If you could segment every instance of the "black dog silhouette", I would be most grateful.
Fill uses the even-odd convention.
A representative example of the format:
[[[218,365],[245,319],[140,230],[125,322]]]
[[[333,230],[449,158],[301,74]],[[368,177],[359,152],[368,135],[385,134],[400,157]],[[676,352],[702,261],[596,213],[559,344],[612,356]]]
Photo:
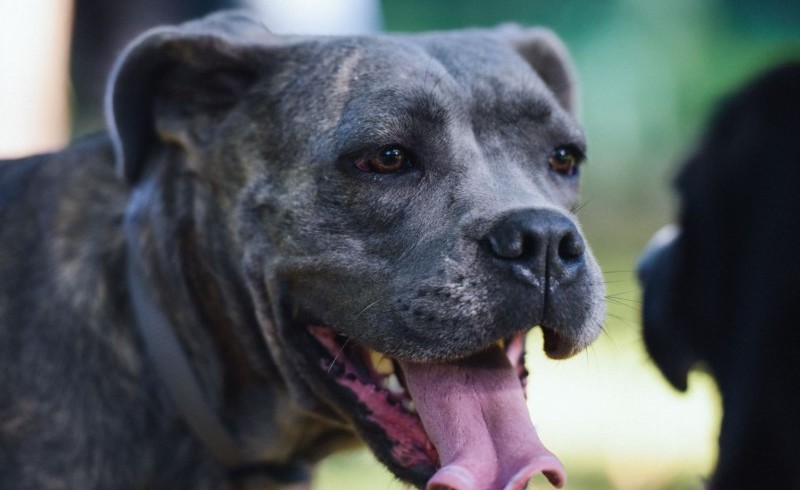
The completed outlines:
[[[686,390],[688,370],[700,364],[714,376],[721,393],[724,413],[720,432],[718,464],[709,486],[714,489],[749,488],[800,489],[800,443],[800,356],[796,350],[800,342],[800,141],[800,64],[794,63],[769,71],[727,100],[713,118],[704,139],[678,175],[677,186],[681,202],[679,224],[659,233],[643,256],[638,270],[644,289],[643,324],[646,347],[666,378],[679,390]]]

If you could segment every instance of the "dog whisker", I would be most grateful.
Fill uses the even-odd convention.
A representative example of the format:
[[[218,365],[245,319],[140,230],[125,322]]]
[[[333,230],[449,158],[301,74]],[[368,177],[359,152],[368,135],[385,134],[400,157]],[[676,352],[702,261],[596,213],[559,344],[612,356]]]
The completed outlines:
[[[606,280],[602,281],[605,285],[621,283],[625,283],[629,281],[622,279],[619,280],[607,281]]]
[[[614,295],[606,296],[606,300],[610,302],[615,302],[616,304],[632,306],[641,306],[641,300],[635,299],[633,298],[621,297]]]
[[[595,199],[591,197],[584,200],[580,203],[574,208],[573,213],[577,215],[583,208]]]
[[[623,273],[628,274],[633,274],[634,270],[630,269],[627,269],[623,270],[609,270],[611,271],[606,270],[602,270],[603,275],[614,274],[619,274]]]
[[[622,325],[626,327],[638,328],[638,320],[634,320],[630,318],[626,318],[622,316],[610,313],[607,313],[607,316],[616,320]]]
[[[608,304],[609,303],[618,306],[626,308],[630,310],[639,313],[641,305],[637,303],[635,304],[630,304],[611,298],[606,300]]]
[[[636,301],[635,299],[626,297],[628,295],[637,293],[636,291],[628,290],[612,293],[605,295],[605,299],[616,299],[628,301]]]
[[[420,240],[418,240],[415,242],[399,256],[396,260],[399,261],[401,260],[412,251],[420,244]]]
[[[360,311],[359,312],[359,313],[355,315],[354,320],[359,318],[361,315],[374,306],[382,301],[380,298],[376,300],[369,304]]]
[[[333,359],[328,369],[328,374],[330,374],[334,366],[339,358],[344,352],[344,350],[347,345],[350,341],[350,337],[347,337],[345,341],[342,345],[339,351]]]

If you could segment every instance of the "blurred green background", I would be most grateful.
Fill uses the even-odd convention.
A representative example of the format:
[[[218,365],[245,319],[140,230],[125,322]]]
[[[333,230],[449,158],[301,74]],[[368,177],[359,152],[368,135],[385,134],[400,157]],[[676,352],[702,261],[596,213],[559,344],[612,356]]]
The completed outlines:
[[[713,382],[705,374],[693,373],[688,394],[677,394],[664,382],[649,361],[641,343],[639,320],[640,294],[632,273],[637,255],[657,228],[670,221],[675,208],[669,182],[678,164],[700,136],[704,122],[718,100],[758,72],[781,61],[800,58],[800,2],[773,0],[509,0],[479,1],[382,0],[384,27],[390,31],[413,31],[493,25],[504,22],[548,26],[564,39],[574,58],[580,77],[583,122],[589,139],[589,160],[583,175],[581,222],[606,277],[609,312],[605,334],[589,350],[568,361],[551,361],[543,357],[539,333],[534,331],[529,342],[529,400],[533,419],[544,442],[562,459],[570,476],[566,487],[571,490],[634,489],[700,489],[714,464],[719,405]],[[319,469],[315,490],[404,489],[363,450],[331,458]],[[543,480],[536,479],[530,488],[550,488]]]

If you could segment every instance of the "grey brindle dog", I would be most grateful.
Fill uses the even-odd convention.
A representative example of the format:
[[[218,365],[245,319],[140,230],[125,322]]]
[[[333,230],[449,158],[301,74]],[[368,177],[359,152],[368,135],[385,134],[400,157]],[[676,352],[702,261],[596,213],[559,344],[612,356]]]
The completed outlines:
[[[564,484],[564,469],[539,441],[525,406],[524,336],[534,325],[543,327],[546,353],[553,358],[571,357],[597,337],[604,315],[603,280],[574,220],[584,136],[576,121],[572,68],[561,43],[548,30],[511,27],[434,34],[361,37],[279,37],[241,13],[223,13],[180,26],[155,29],[130,44],[111,76],[107,101],[109,132],[79,140],[61,152],[2,163],[0,172],[0,487],[18,489],[251,488],[307,487],[310,468],[325,455],[363,441],[394,474],[418,487],[467,489],[522,488],[531,476],[542,471],[556,487]]]

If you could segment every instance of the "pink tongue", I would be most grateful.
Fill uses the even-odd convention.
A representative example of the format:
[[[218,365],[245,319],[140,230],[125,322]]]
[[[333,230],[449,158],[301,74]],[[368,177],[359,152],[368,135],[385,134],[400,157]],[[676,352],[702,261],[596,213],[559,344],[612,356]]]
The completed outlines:
[[[439,364],[401,363],[412,399],[428,435],[439,453],[442,466],[427,483],[427,490],[522,490],[535,474],[542,472],[554,486],[561,488],[566,480],[565,470],[557,458],[543,446],[531,422],[520,381],[502,348],[495,346],[488,350],[452,363]]]

